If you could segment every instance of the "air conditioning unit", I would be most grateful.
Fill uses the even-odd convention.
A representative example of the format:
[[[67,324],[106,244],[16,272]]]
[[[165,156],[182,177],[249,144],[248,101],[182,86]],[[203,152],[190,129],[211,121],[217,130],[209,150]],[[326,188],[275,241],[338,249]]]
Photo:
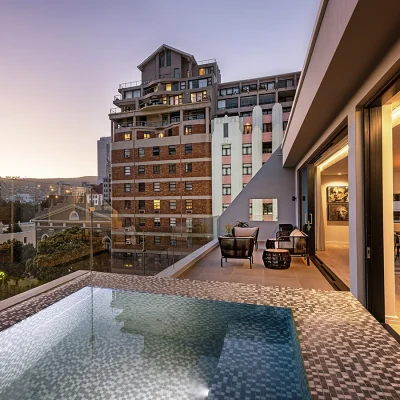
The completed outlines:
[[[160,213],[160,210],[156,209],[155,211],[154,209],[154,213]]]
[[[186,210],[186,213],[191,214],[192,212],[192,210]]]
[[[139,213],[143,214],[144,212],[145,214],[145,210],[143,209],[139,209]]]

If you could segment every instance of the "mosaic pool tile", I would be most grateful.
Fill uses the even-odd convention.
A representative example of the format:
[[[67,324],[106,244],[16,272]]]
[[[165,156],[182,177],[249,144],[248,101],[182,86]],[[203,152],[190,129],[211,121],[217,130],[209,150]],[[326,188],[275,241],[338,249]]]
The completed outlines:
[[[183,280],[167,278],[131,276],[93,272],[11,308],[7,309],[0,313],[0,331],[88,285],[109,288],[133,290],[145,292],[171,294],[179,296],[253,304],[269,305],[291,309],[293,315],[309,387],[312,399],[380,399],[393,400],[400,399],[400,346],[349,292],[326,292],[311,290],[218,282]]]

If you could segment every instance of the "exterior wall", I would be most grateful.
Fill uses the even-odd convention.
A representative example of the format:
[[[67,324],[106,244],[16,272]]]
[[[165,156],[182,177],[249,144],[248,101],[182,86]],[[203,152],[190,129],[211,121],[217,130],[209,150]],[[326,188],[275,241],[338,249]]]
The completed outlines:
[[[342,126],[345,121],[347,125],[349,150],[348,163],[349,201],[349,210],[350,286],[351,292],[365,305],[365,276],[364,255],[365,251],[364,238],[360,232],[364,232],[363,197],[364,188],[363,177],[363,138],[361,106],[374,96],[381,88],[400,68],[400,39],[394,46],[389,50],[366,79],[361,83],[349,101],[345,103],[326,129],[320,131],[320,136],[313,144],[303,158],[297,165],[295,169],[300,169],[305,162]],[[289,129],[293,130],[295,125],[291,125]]]
[[[0,244],[7,242],[9,240],[16,240],[21,242],[25,244],[31,244],[36,246],[36,238],[35,223],[18,223],[22,230],[22,232],[12,233],[3,233],[3,224],[0,223]]]
[[[219,234],[224,234],[226,224],[234,225],[236,221],[249,221],[249,199],[277,199],[278,207],[278,221],[252,221],[250,226],[257,226],[260,228],[259,237],[259,241],[264,241],[269,238],[274,237],[278,229],[279,223],[288,223],[296,225],[295,214],[295,203],[292,199],[295,193],[294,178],[294,169],[288,168],[282,168],[282,158],[280,149],[278,149],[262,167],[235,199],[224,213],[218,218],[218,230]]]

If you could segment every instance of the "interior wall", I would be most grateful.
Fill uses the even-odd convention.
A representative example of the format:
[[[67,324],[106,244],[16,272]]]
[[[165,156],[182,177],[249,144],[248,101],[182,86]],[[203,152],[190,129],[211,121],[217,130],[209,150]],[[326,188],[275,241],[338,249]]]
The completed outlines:
[[[325,243],[327,244],[331,243],[340,244],[349,244],[349,221],[327,221],[327,197],[326,195],[328,186],[348,186],[348,175],[321,175],[322,209],[324,214],[323,218],[325,226]]]

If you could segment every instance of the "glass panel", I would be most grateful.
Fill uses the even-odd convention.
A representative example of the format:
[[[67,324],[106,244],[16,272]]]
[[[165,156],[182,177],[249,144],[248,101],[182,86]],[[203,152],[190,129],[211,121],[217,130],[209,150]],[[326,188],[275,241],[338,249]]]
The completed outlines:
[[[249,221],[278,221],[278,203],[277,199],[249,199]]]

